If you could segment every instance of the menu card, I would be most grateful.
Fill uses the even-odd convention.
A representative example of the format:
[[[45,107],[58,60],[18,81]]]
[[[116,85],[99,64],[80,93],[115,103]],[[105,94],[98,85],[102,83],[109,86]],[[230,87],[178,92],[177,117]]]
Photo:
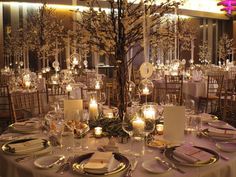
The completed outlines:
[[[83,101],[82,99],[80,100],[64,100],[64,116],[65,120],[73,120],[78,110],[81,117],[82,116],[83,106]]]
[[[184,137],[185,121],[186,121],[185,114],[185,107],[183,106],[167,106],[169,107],[164,107],[164,128],[163,135],[164,139],[172,143],[181,143],[184,141]]]

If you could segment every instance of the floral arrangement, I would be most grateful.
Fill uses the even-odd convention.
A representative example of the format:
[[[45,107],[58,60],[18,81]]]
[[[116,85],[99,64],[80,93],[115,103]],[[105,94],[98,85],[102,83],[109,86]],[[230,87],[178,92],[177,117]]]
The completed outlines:
[[[104,134],[104,136],[112,137],[128,137],[128,135],[127,133],[123,131],[122,126],[122,120],[121,120],[118,118],[102,118],[101,116],[101,118],[94,120],[90,120],[89,125],[91,129],[92,129],[99,126],[100,127],[102,127]]]
[[[127,92],[128,68],[132,62],[144,49],[147,45],[147,38],[150,42],[154,36],[159,36],[159,30],[157,30],[162,22],[164,14],[173,12],[182,2],[171,0],[164,1],[158,4],[153,0],[139,1],[141,2],[122,0],[114,0],[106,1],[109,11],[108,13],[104,10],[101,7],[100,1],[92,0],[88,2],[89,10],[81,11],[81,19],[77,21],[77,30],[79,34],[83,31],[87,43],[91,50],[97,52],[101,55],[105,55],[110,58],[112,64],[116,65],[117,71],[117,78],[119,98],[118,108],[120,117],[123,117],[123,113],[126,109],[128,96]],[[127,58],[127,55],[135,46],[138,50],[134,52],[132,58]]]

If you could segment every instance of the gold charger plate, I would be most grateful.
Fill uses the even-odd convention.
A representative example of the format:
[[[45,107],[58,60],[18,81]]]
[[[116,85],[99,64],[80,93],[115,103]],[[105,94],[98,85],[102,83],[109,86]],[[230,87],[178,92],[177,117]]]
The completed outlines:
[[[189,163],[184,161],[180,161],[179,158],[175,157],[174,152],[174,151],[177,146],[174,147],[168,148],[164,151],[164,154],[166,158],[167,158],[174,163],[178,165],[194,167],[198,167],[210,165],[217,162],[219,160],[219,156],[218,153],[210,149],[202,147],[194,146],[192,146],[208,153],[212,154],[212,157],[207,161],[200,161],[196,163]]]
[[[9,130],[12,132],[24,134],[28,134],[37,133],[39,132],[39,129],[35,128],[30,128],[32,129],[29,128],[28,130],[24,129],[21,129],[14,126],[14,124],[12,124],[8,126]]]
[[[114,157],[114,158],[117,162],[117,165],[111,169],[111,171],[103,173],[95,173],[89,172],[84,170],[84,166],[92,155],[94,154],[92,153],[89,153],[76,157],[72,164],[72,167],[73,171],[79,174],[86,176],[101,176],[101,175],[105,176],[114,174],[119,173],[125,172],[129,167],[130,169],[130,163],[128,159],[126,157],[119,153],[113,153]]]
[[[6,143],[2,146],[2,151],[7,154],[12,155],[20,155],[35,154],[35,155],[38,154],[42,154],[46,153],[45,154],[51,151],[51,146],[49,141],[45,139],[42,139],[43,143],[43,144],[42,148],[36,150],[32,150],[27,152],[19,153],[15,153],[14,150],[11,149],[9,145],[12,144],[22,143],[33,140],[35,140],[38,138],[24,138],[26,139],[21,139],[10,141]]]

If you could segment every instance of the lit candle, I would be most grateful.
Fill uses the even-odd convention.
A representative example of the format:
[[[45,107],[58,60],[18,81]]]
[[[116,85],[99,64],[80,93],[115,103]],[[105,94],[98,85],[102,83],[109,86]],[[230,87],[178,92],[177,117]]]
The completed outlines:
[[[156,112],[154,108],[152,107],[148,107],[150,108],[145,108],[143,111],[144,117],[148,119],[154,119],[155,117]]]
[[[149,90],[146,85],[143,90],[143,94],[146,95],[150,94],[149,93]]]
[[[163,134],[163,130],[164,128],[163,124],[157,124],[156,127],[157,132],[159,135]]]
[[[79,63],[78,59],[75,57],[73,57],[72,65],[73,64],[74,65],[78,65]]]
[[[145,123],[140,117],[136,117],[134,121],[133,119],[132,125],[135,132],[142,133],[140,132],[144,131]]]
[[[42,79],[42,74],[40,72],[38,75],[39,80],[40,79]]]
[[[95,99],[91,99],[89,105],[89,115],[91,119],[96,119],[98,116],[98,105]]]
[[[66,91],[69,92],[71,92],[72,91],[72,87],[69,83],[66,87]]]
[[[95,127],[94,130],[95,137],[101,137],[102,133],[102,127]]]
[[[100,89],[100,85],[99,81],[96,81],[95,85],[95,89],[98,90]]]
[[[25,81],[25,85],[28,89],[30,87],[31,83],[30,81]]]
[[[112,112],[108,112],[107,115],[108,118],[113,118],[113,113]]]

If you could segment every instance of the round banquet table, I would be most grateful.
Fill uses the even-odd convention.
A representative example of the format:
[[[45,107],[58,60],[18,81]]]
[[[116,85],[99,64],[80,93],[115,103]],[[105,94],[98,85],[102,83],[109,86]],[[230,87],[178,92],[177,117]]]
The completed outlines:
[[[24,160],[20,162],[16,162],[15,159],[20,156],[16,156],[5,154],[1,149],[0,156],[0,176],[3,177],[59,177],[57,176],[71,177],[82,176],[77,174],[76,174],[71,170],[67,171],[62,175],[56,172],[58,169],[58,167],[54,167],[49,169],[40,169],[34,166],[33,161],[34,163],[35,158],[29,158],[28,160]],[[215,163],[211,165],[202,167],[193,167],[177,166],[186,172],[185,174],[180,173],[173,169],[166,173],[158,176],[163,177],[236,177],[236,153],[227,153],[219,152],[224,156],[230,157],[228,161],[224,160],[221,158]],[[159,149],[153,148],[147,148],[146,154],[139,158],[137,166],[132,176],[139,177],[150,177],[157,176],[157,174],[153,174],[149,172],[142,168],[142,162],[158,156],[168,161],[161,153]],[[218,152],[213,142],[208,139],[204,137],[201,138],[197,137],[193,134],[185,134],[185,143],[191,143],[197,146],[200,146],[217,151]],[[106,138],[95,139],[89,137],[88,139],[89,152],[94,151],[97,146],[106,144],[109,140]],[[79,155],[88,152],[88,151],[74,150],[74,153],[64,150],[58,148],[53,150],[53,154],[62,154],[68,157],[74,154]],[[130,144],[118,144],[121,154]],[[81,140],[75,138],[75,148]],[[40,137],[40,134],[34,136]],[[129,158],[129,155],[126,156]]]

